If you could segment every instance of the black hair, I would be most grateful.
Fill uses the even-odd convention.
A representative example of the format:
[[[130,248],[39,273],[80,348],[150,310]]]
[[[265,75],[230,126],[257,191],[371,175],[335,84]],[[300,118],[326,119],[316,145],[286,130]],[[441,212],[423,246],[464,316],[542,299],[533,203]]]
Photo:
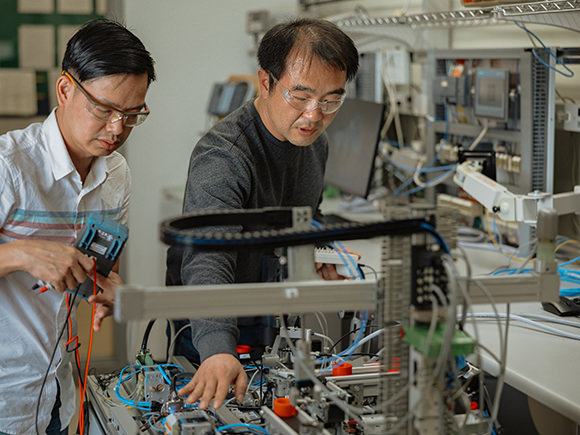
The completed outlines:
[[[139,38],[121,24],[112,20],[99,19],[90,21],[81,27],[68,42],[62,63],[62,70],[74,73],[79,82],[110,75],[126,73],[140,75],[146,73],[148,77],[148,85],[156,79],[153,59]]]
[[[347,81],[353,80],[357,72],[359,63],[358,52],[352,39],[330,21],[319,19],[302,18],[276,25],[265,34],[260,43],[257,54],[260,67],[270,73],[278,79],[283,75],[287,66],[288,56],[297,51],[301,51],[319,59],[333,68],[346,72]],[[269,84],[273,83],[272,77]]]

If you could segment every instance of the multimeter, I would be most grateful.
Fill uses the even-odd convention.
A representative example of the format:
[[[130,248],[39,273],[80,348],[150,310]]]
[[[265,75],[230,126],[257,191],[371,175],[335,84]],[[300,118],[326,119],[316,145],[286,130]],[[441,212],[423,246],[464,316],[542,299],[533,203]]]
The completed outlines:
[[[96,268],[98,273],[106,277],[110,272],[112,268],[117,261],[128,238],[128,227],[112,219],[101,215],[91,214],[76,241],[75,247],[86,255],[96,259]],[[67,291],[78,294],[82,298],[86,299],[93,294],[93,280],[88,278],[76,289]]]

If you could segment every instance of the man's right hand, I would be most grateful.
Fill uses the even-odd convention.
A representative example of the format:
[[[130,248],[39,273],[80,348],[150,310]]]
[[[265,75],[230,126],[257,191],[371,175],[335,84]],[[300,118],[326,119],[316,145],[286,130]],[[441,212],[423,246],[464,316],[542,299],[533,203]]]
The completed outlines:
[[[78,284],[83,282],[93,273],[94,261],[74,247],[58,242],[42,240],[32,240],[28,239],[8,243],[0,246],[0,260],[6,260],[0,268],[0,276],[4,276],[12,272],[20,270],[26,271],[36,278],[50,285],[62,293],[68,289],[75,289]]]
[[[237,358],[230,354],[216,354],[209,357],[201,364],[192,380],[184,387],[177,392],[182,395],[189,394],[187,402],[192,404],[201,398],[199,406],[199,409],[203,410],[207,408],[212,398],[214,398],[212,407],[216,409],[222,405],[227,395],[230,385],[235,385],[235,389],[234,393],[237,401],[241,403],[244,397],[247,385],[247,376],[241,364]]]

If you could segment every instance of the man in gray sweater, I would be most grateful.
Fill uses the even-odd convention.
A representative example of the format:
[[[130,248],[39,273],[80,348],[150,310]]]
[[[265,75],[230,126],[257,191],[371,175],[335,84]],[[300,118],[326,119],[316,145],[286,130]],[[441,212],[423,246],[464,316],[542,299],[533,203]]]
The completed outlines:
[[[216,124],[196,145],[191,156],[183,209],[184,213],[206,209],[253,209],[284,206],[310,206],[316,215],[322,198],[324,173],[329,145],[324,131],[332,121],[344,101],[346,81],[354,78],[358,68],[358,53],[351,39],[336,26],[326,20],[300,19],[275,26],[264,35],[258,50],[259,72],[259,96]],[[236,346],[239,335],[236,318],[190,319],[193,345],[199,353],[201,364],[192,381],[180,390],[180,394],[189,394],[188,402],[193,403],[201,398],[200,409],[205,409],[213,398],[213,408],[221,406],[230,385],[235,384],[235,396],[239,402],[243,399],[247,383],[247,377],[237,357]],[[167,284],[172,285],[194,285],[254,282],[262,281],[262,259],[266,252],[258,250],[221,252],[189,250],[183,251],[171,248],[168,254]],[[326,279],[337,279],[338,275],[332,265],[317,265],[318,274]]]

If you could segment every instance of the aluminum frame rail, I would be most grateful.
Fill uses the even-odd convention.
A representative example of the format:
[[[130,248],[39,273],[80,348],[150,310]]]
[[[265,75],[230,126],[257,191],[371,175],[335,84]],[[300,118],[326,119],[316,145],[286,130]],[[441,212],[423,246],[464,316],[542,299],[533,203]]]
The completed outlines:
[[[479,8],[469,8],[458,10],[434,12],[425,12],[400,16],[368,17],[353,17],[339,20],[335,23],[341,27],[361,31],[365,28],[372,28],[390,26],[429,27],[438,26],[448,27],[464,25],[479,25],[502,24],[508,21],[517,21],[550,25],[580,32],[580,1],[569,1],[550,0],[544,1]]]

